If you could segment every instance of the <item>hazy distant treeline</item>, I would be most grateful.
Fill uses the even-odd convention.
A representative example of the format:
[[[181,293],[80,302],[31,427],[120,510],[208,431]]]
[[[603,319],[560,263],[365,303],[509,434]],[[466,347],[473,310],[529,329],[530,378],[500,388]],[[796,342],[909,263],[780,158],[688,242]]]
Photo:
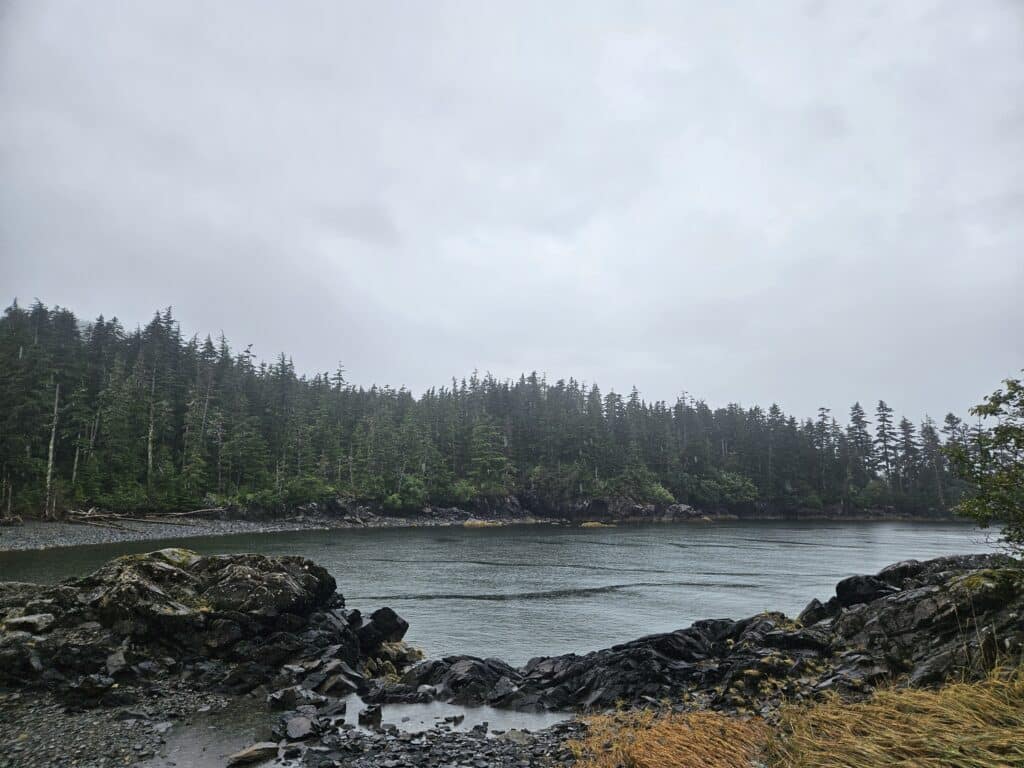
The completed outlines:
[[[211,500],[290,505],[340,495],[375,501],[389,507],[412,509],[428,504],[466,504],[478,498],[519,494],[530,503],[554,508],[588,498],[614,496],[665,503],[675,500],[706,508],[766,503],[778,508],[818,508],[841,503],[848,509],[892,506],[901,511],[923,513],[949,508],[961,491],[940,450],[942,442],[969,440],[965,425],[949,414],[941,426],[898,419],[883,401],[869,411],[854,403],[843,425],[825,408],[815,418],[798,420],[777,408],[711,407],[686,396],[673,403],[644,401],[635,389],[626,396],[569,380],[550,382],[532,373],[510,381],[475,375],[414,397],[404,389],[355,387],[346,382],[342,371],[300,377],[285,354],[271,364],[257,361],[250,350],[232,351],[226,339],[183,338],[168,308],[143,328],[127,332],[116,319],[81,323],[70,311],[37,303],[27,310],[13,304],[0,320],[0,499],[6,512],[34,513],[89,506],[113,509],[194,507]]]

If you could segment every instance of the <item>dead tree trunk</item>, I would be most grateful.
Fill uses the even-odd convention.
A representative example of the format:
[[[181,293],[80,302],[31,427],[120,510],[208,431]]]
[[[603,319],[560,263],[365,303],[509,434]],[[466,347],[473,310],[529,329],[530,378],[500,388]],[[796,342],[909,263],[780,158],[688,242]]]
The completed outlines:
[[[73,492],[76,483],[81,443],[81,431],[76,438],[75,449],[71,481],[71,487]]]
[[[55,516],[55,499],[53,498],[52,487],[53,468],[58,418],[60,387],[59,381],[55,388],[55,395],[49,447],[46,480],[45,506],[44,515],[45,519],[53,519]]]
[[[155,426],[155,383],[156,367],[154,364],[151,381],[151,392],[149,414],[149,426],[147,444],[147,495],[152,499],[152,483],[154,444]]]

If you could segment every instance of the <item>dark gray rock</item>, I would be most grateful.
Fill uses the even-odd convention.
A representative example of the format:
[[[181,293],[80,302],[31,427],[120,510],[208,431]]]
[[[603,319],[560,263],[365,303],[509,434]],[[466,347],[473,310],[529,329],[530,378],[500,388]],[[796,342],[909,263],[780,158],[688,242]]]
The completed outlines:
[[[374,612],[369,620],[358,625],[356,631],[361,651],[368,655],[374,653],[384,642],[398,642],[402,640],[408,629],[408,623],[389,608],[381,608]]]
[[[382,710],[379,705],[371,704],[358,713],[358,721],[360,725],[371,728],[380,728],[382,719]]]
[[[912,684],[934,684],[954,675],[980,674],[1002,654],[1017,658],[1024,650],[1024,573],[1018,564],[997,556],[969,556],[896,564],[877,577],[859,576],[841,581],[829,602],[812,601],[796,625],[781,614],[763,614],[738,621],[725,619],[700,621],[685,629],[650,636],[592,653],[534,659],[518,670],[497,660],[455,656],[426,661],[410,669],[398,683],[374,683],[367,696],[374,701],[412,702],[438,698],[464,704],[540,710],[603,710],[622,704],[644,707],[688,697],[714,709],[765,711],[783,700],[834,691],[853,696],[865,694],[882,681],[905,679]]]
[[[811,600],[799,615],[797,619],[803,626],[810,626],[826,619],[834,617],[838,612],[840,608],[837,598],[831,598],[827,603],[823,603],[816,598]]]
[[[0,685],[42,685],[71,694],[77,700],[124,700],[127,685],[146,685],[176,673],[197,687],[245,693],[264,685],[272,689],[298,684],[340,695],[365,688],[366,681],[357,670],[367,660],[333,578],[323,568],[304,558],[255,555],[203,556],[179,548],[114,559],[88,576],[53,586],[0,583]],[[363,632],[378,645],[404,635],[408,624],[390,609],[375,611]],[[116,691],[101,681],[112,677],[121,685]],[[310,693],[303,701],[321,701],[321,694]]]
[[[842,607],[847,607],[861,603],[867,603],[898,591],[899,589],[878,577],[866,575],[857,575],[842,580],[836,586],[836,596],[839,603]]]
[[[298,686],[293,686],[273,692],[267,696],[267,702],[271,709],[280,710],[295,710],[301,705],[312,705],[317,706],[326,702],[327,698],[308,689]]]

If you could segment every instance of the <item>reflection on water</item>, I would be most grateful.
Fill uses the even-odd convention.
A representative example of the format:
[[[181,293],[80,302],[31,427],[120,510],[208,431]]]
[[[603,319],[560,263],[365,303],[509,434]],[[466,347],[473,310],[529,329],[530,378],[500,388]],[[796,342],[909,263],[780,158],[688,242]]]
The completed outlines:
[[[439,726],[458,731],[468,731],[479,725],[486,725],[490,733],[502,732],[514,729],[534,731],[543,729],[569,718],[571,713],[545,712],[535,713],[496,709],[489,706],[467,707],[441,702],[432,702],[423,704],[382,704],[382,728],[392,724],[401,731],[417,733]],[[365,706],[358,696],[352,695],[346,699],[345,724],[358,725],[358,714]]]
[[[280,714],[269,711],[260,697],[242,697],[219,711],[196,715],[190,720],[177,723],[166,736],[166,742],[159,754],[142,764],[142,768],[222,768],[230,755],[256,742],[274,740],[271,729]],[[488,707],[465,707],[439,702],[424,704],[387,704],[382,706],[382,727],[394,726],[401,731],[419,733],[436,727],[457,731],[467,731],[485,723],[491,735],[515,729],[537,731],[569,718],[569,713],[530,713],[500,710]],[[365,706],[358,696],[353,695],[346,698],[346,715],[335,719],[335,725],[358,726],[358,715]]]
[[[694,620],[712,617],[738,618],[771,608],[795,615],[812,597],[830,597],[838,580],[853,573],[871,573],[894,561],[992,549],[984,534],[967,525],[919,523],[733,522],[700,525],[686,524],[590,529],[531,526],[503,528],[309,531],[93,546],[49,551],[0,553],[0,579],[50,582],[86,573],[113,556],[179,544],[205,553],[250,551],[308,556],[329,568],[350,606],[368,611],[387,603],[410,621],[409,640],[433,656],[461,653],[501,657],[517,665],[534,656],[586,651],[608,646],[646,634],[685,627]]]

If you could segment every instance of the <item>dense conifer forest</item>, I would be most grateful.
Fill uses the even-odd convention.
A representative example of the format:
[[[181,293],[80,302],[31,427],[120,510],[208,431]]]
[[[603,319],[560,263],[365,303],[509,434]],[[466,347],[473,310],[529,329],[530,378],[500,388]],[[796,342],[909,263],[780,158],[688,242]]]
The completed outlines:
[[[339,496],[375,503],[386,509],[414,510],[427,505],[464,505],[514,494],[537,511],[553,511],[586,499],[611,497],[658,503],[684,502],[703,509],[844,510],[891,508],[903,513],[938,514],[952,506],[962,491],[941,450],[943,443],[970,441],[969,430],[957,416],[947,415],[940,426],[928,417],[920,425],[896,416],[884,400],[866,407],[857,402],[841,417],[822,407],[813,418],[798,418],[771,407],[712,406],[686,395],[671,403],[645,401],[636,389],[624,395],[571,379],[552,382],[533,373],[509,381],[476,374],[415,396],[404,389],[354,387],[341,370],[301,376],[285,354],[270,363],[258,361],[251,349],[232,349],[225,338],[184,338],[169,308],[140,329],[126,330],[116,319],[81,322],[70,310],[34,303],[28,310],[13,303],[0,320],[0,496],[5,514],[57,515],[69,508],[172,510],[209,504],[292,505]]]

